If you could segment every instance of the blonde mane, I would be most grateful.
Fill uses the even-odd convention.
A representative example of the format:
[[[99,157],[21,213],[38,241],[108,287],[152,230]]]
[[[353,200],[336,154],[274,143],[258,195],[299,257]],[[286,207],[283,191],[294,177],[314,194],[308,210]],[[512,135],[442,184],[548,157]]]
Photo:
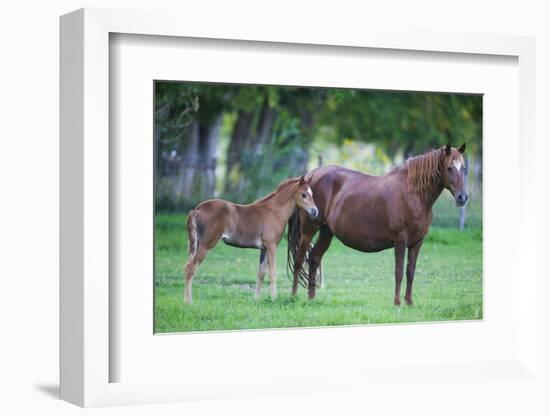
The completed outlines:
[[[405,163],[408,170],[407,173],[407,182],[410,191],[425,196],[431,190],[433,183],[440,180],[441,170],[443,158],[443,153],[439,150],[432,150],[422,154],[408,159]]]

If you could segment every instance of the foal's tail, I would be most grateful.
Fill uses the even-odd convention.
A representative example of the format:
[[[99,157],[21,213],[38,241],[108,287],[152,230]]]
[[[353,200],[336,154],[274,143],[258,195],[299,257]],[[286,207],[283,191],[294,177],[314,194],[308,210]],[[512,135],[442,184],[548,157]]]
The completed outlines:
[[[189,254],[190,258],[194,257],[196,253],[198,247],[198,243],[197,224],[196,224],[198,213],[196,210],[192,210],[189,214],[187,220],[187,229],[189,242],[188,246]]]
[[[292,282],[294,277],[294,268],[298,252],[300,240],[300,231],[301,227],[299,211],[296,207],[288,222],[287,237],[288,246],[287,244],[287,276]],[[310,242],[310,246],[307,251],[300,271],[299,272],[299,282],[302,287],[308,287],[308,283],[310,254],[313,245]],[[322,280],[322,270],[320,264],[316,273],[316,284],[319,285]]]

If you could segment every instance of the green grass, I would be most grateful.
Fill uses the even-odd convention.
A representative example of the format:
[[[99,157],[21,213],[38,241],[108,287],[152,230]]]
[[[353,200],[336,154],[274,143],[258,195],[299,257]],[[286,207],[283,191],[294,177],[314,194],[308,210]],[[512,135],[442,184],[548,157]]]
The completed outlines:
[[[393,307],[394,261],[393,250],[386,250],[380,253],[365,254],[346,247],[335,238],[324,258],[325,288],[317,290],[317,299],[308,302],[305,288],[300,287],[297,298],[290,298],[291,283],[286,276],[286,240],[282,240],[277,252],[277,276],[278,296],[274,303],[270,300],[267,275],[260,301],[254,300],[255,280],[258,266],[259,250],[233,248],[220,243],[209,254],[200,267],[193,283],[193,305],[183,304],[183,265],[187,259],[187,240],[184,215],[160,214],[156,216],[155,291],[155,333],[192,331],[321,326],[482,319],[482,228],[469,228],[462,232],[453,229],[432,227],[425,241],[418,260],[414,288],[415,307]]]

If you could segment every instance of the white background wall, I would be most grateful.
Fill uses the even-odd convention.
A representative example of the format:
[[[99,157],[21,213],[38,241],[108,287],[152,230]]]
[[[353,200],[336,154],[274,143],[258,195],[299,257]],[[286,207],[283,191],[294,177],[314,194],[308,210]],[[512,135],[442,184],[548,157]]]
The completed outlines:
[[[90,0],[86,2],[62,0],[41,1],[21,0],[1,3],[0,16],[1,45],[0,82],[0,190],[0,323],[0,412],[4,414],[74,414],[83,410],[56,400],[58,380],[58,96],[59,77],[58,16],[83,6],[187,11],[192,16],[196,14],[240,21],[281,21],[281,31],[288,25],[303,25],[307,22],[326,26],[327,32],[338,31],[340,27],[367,27],[370,23],[388,21],[391,25],[449,30],[536,35],[538,44],[538,131],[540,139],[538,148],[540,180],[540,214],[547,213],[549,182],[548,166],[550,129],[546,123],[550,110],[550,15],[543,1],[483,1],[478,0],[444,1],[326,1],[305,2],[280,0],[267,2],[222,1],[114,0],[110,1]],[[541,414],[550,410],[538,406],[535,396],[541,393],[515,389],[504,384],[482,395],[468,385],[457,385],[456,395],[440,394],[437,385],[429,393],[420,390],[407,397],[392,397],[391,387],[386,395],[371,398],[367,391],[360,397],[342,393],[303,397],[286,397],[93,410],[101,414],[249,414],[283,414],[304,413],[330,414],[369,413],[377,415],[387,413],[403,414],[419,412],[427,414]],[[544,232],[548,233],[548,220],[542,217],[538,244],[545,243]],[[548,314],[548,307],[540,305],[541,314]],[[538,289],[550,294],[549,284]],[[543,346],[548,347],[548,333]]]

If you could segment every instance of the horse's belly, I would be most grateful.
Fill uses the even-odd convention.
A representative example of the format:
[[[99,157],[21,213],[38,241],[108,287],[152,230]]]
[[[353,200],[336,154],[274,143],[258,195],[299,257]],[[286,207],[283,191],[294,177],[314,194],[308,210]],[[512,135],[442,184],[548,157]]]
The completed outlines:
[[[343,242],[347,246],[363,252],[376,252],[393,247],[394,243],[390,233],[389,228],[386,224],[386,219],[382,216],[374,214],[368,210],[360,209],[356,209],[356,207],[350,207],[345,210],[341,209],[345,214],[336,218],[334,217],[330,218],[329,228],[331,228],[335,236]]]
[[[345,245],[351,248],[364,252],[377,252],[393,247],[394,245],[393,241],[388,239],[376,240],[366,238],[362,239],[352,239],[345,237],[336,235],[339,240]]]
[[[227,245],[228,245],[240,248],[255,248],[259,249],[263,248],[262,240],[258,237],[242,237],[242,236],[238,238],[228,233],[224,233],[221,238],[222,241]]]

